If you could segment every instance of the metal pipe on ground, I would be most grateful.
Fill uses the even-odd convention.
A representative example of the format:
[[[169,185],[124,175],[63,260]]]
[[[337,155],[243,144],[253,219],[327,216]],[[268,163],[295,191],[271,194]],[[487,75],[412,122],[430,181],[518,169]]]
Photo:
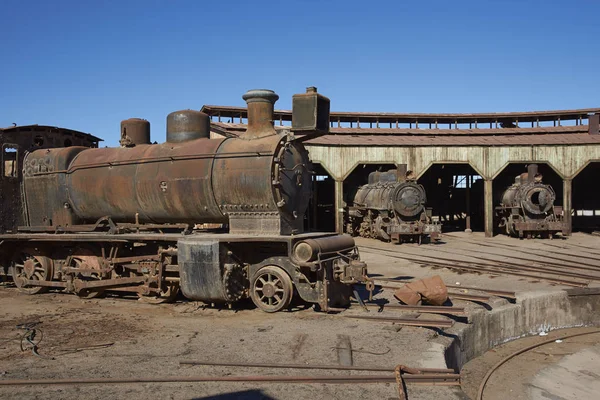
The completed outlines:
[[[394,304],[388,303],[383,303],[379,304],[375,303],[366,303],[366,307],[380,308],[384,310],[389,309],[404,311],[409,311],[423,313],[447,314],[458,315],[466,315],[465,309],[461,307],[441,306],[415,305]]]
[[[364,375],[300,376],[271,376],[267,375],[245,376],[168,376],[144,378],[77,378],[55,379],[30,379],[0,380],[0,386],[61,385],[104,384],[160,383],[197,382],[244,382],[307,383],[383,383],[396,382],[396,375]],[[460,385],[460,374],[418,374],[418,375],[405,375],[405,381],[419,384]]]
[[[377,316],[355,315],[344,315],[345,318],[362,319],[383,322],[392,322],[397,323],[403,325],[423,327],[428,327],[445,328],[453,326],[453,321],[447,320],[430,320],[414,318],[381,317]]]
[[[247,363],[225,362],[202,361],[190,360],[183,360],[179,362],[182,365],[193,365],[216,366],[243,367],[269,368],[288,369],[317,369],[332,370],[355,371],[393,372],[396,367],[366,367],[352,366],[330,365],[291,364],[265,363]],[[424,373],[452,373],[455,371],[451,369],[421,368],[420,367],[415,369]]]

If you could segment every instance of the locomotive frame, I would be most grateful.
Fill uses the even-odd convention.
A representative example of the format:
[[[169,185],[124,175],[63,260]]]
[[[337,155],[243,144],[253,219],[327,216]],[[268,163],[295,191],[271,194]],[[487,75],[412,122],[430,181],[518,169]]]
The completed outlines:
[[[332,233],[303,233],[303,216],[310,197],[311,163],[301,141],[328,132],[329,100],[316,92],[316,88],[308,88],[307,93],[293,96],[292,133],[278,134],[273,127],[273,107],[278,96],[270,90],[253,90],[243,95],[248,104],[248,130],[237,138],[210,139],[210,122],[206,114],[190,110],[171,113],[167,119],[167,143],[149,144],[149,123],[138,119],[122,121],[120,147],[89,150],[82,148],[57,148],[31,152],[23,160],[22,193],[23,224],[0,235],[0,262],[12,275],[17,287],[25,293],[34,294],[55,288],[87,298],[100,296],[106,291],[136,292],[144,301],[159,303],[173,300],[179,290],[188,298],[209,303],[230,304],[248,297],[263,311],[274,312],[287,308],[296,293],[305,302],[317,304],[322,310],[348,305],[353,283],[367,281],[367,270],[351,237]],[[201,232],[192,228],[199,223],[228,223],[230,233]]]

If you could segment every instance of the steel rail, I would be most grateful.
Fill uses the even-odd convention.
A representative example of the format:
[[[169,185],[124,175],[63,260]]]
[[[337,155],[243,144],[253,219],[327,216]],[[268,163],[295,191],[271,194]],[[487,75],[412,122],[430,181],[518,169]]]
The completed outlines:
[[[534,251],[539,251],[544,252],[544,250],[533,249],[529,248],[518,248],[518,254],[527,254],[532,256],[541,257],[552,260],[566,262],[572,264],[579,264],[577,265],[566,265],[562,263],[519,257],[511,255],[510,258],[517,260],[527,261],[560,267],[567,267],[577,269],[595,271],[600,271],[600,265],[577,261],[559,257],[551,256],[544,254],[540,254]],[[515,251],[515,248],[508,245],[496,244],[485,244],[485,247],[490,247],[498,249],[506,249]],[[571,255],[560,252],[555,252],[565,256],[600,261],[600,256],[595,258],[591,257],[575,255]],[[485,253],[494,256],[501,256],[503,255],[488,251],[484,251],[480,249],[475,250],[480,253]],[[473,241],[463,240],[464,244],[481,245],[480,243]],[[472,249],[464,249],[470,251]],[[551,253],[553,252],[549,251],[547,252]]]
[[[546,250],[520,246],[517,251],[523,253],[541,257],[545,257],[554,260],[571,262],[572,263],[577,261],[570,260],[538,253],[539,252],[562,255],[563,256],[587,259],[596,261],[600,261],[600,254],[594,257],[579,255],[574,255],[559,251],[551,250]],[[484,243],[471,240],[459,239],[455,236],[452,236],[458,239],[458,242],[480,246],[491,247],[501,249],[507,249],[515,251],[515,247],[508,244],[500,243]],[[583,265],[595,266],[600,268],[600,265],[583,263]],[[572,250],[566,247],[561,247],[566,250]],[[488,254],[494,254],[493,252]]]
[[[480,302],[485,302],[489,301],[490,297],[486,296],[467,294],[466,293],[448,292],[448,297],[458,300],[464,300]],[[389,285],[376,285],[384,288],[397,289],[400,287]]]
[[[554,271],[559,272],[565,268],[577,269],[591,271],[600,272],[600,266],[586,263],[581,263],[581,266],[576,266],[558,263],[536,260],[529,259],[521,257],[517,257],[512,255],[510,257],[511,259],[535,263],[542,264],[542,266],[536,267],[508,261],[497,260],[492,258],[472,255],[466,255],[446,250],[438,249],[434,250],[442,253],[468,257],[479,260],[516,266],[518,267],[525,266],[529,268],[542,268],[545,266],[560,268],[558,270],[553,268],[543,268],[549,271]],[[479,251],[479,253],[484,253],[492,256],[501,257],[503,255],[483,251]],[[576,272],[572,272],[572,274],[576,274]],[[412,253],[404,253],[407,254],[414,254]]]
[[[423,327],[433,327],[442,328],[449,327],[453,326],[453,321],[447,320],[430,320],[415,318],[408,318],[386,317],[359,315],[343,315],[343,317],[356,319],[360,319],[376,321],[383,322],[392,322],[397,323],[403,325]]]
[[[399,253],[414,256],[418,256],[435,258],[446,261],[462,262],[471,263],[486,267],[497,267],[510,268],[510,267],[545,273],[556,273],[559,275],[582,279],[600,281],[600,276],[588,275],[572,272],[568,272],[564,271],[564,268],[568,268],[569,266],[564,265],[562,269],[555,269],[550,267],[538,266],[533,266],[510,262],[508,261],[504,261],[473,255],[464,255],[449,251],[436,249],[436,251],[443,253],[461,256],[494,263],[495,264],[483,263],[475,263],[468,261],[462,261],[451,259],[432,256],[423,256],[418,254],[412,253],[399,252]]]
[[[504,297],[512,299],[516,299],[516,294],[514,292],[492,289],[473,287],[459,285],[455,285],[445,284],[447,288],[465,289],[470,290],[482,292],[486,293],[500,297]],[[409,283],[412,281],[401,281],[394,278],[380,277],[374,277],[373,280],[385,281],[389,282],[398,283]]]
[[[486,296],[475,295],[463,293],[452,292],[448,292],[448,296],[451,298],[461,300],[475,301],[484,302],[489,301],[490,297]]]
[[[593,247],[580,245],[573,243],[569,243],[569,245],[585,249],[590,250],[598,250],[598,249]],[[553,247],[566,249],[564,248],[566,247],[559,246],[551,243],[543,242],[542,243],[542,244]],[[587,251],[585,252],[591,254],[596,254],[600,255],[600,253],[599,253]]]
[[[538,347],[554,342],[557,340],[564,340],[576,337],[581,336],[600,333],[600,329],[596,329],[596,330],[589,332],[578,333],[574,334],[570,334],[564,335],[550,339],[544,341],[533,345],[528,346],[513,353],[501,360],[496,364],[487,372],[482,381],[479,387],[477,396],[477,400],[482,400],[485,387],[491,376],[497,369],[510,360],[515,357],[521,354],[531,350]]]
[[[447,263],[438,262],[434,262],[426,260],[403,256],[399,256],[395,254],[383,254],[386,256],[405,260],[421,264],[437,266],[443,268],[448,268],[458,270],[473,271],[482,273],[489,273],[499,275],[506,275],[521,276],[569,286],[580,287],[588,286],[588,282],[583,282],[529,274],[521,272],[515,272],[514,268],[497,265],[479,266],[483,264],[464,261],[447,259],[428,256],[416,256],[423,258],[430,258],[434,260],[449,260],[454,263],[463,263],[470,264],[469,266],[465,266]],[[374,249],[382,251],[387,251],[382,249],[374,248]],[[373,252],[366,250],[362,250],[368,253],[373,253]],[[546,274],[550,274],[550,272],[545,272]]]
[[[459,315],[466,315],[465,309],[461,307],[441,306],[417,305],[392,304],[388,303],[383,303],[379,304],[370,302],[372,303],[364,303],[368,307],[385,309],[390,308],[396,310],[417,312],[422,313],[446,314]]]
[[[487,289],[474,287],[454,285],[449,285],[445,285],[449,288],[457,289],[461,289],[477,291],[485,293],[499,297],[502,297],[512,299],[516,299],[516,295],[515,292],[506,291],[493,289]]]
[[[275,368],[286,369],[313,369],[353,371],[363,371],[386,372],[390,372],[394,371],[395,367],[367,367],[353,366],[331,365],[290,364],[268,363],[256,363],[252,362],[248,363],[229,362],[221,361],[208,361],[186,360],[181,360],[178,364],[185,365],[220,366],[237,367]],[[455,370],[450,369],[424,368],[417,367],[415,370],[426,373],[452,374]]]
[[[370,375],[363,374],[359,375],[283,376],[264,375],[236,376],[172,376],[129,378],[76,378],[54,379],[30,379],[0,380],[0,386],[61,385],[106,384],[156,383],[201,382],[261,382],[266,383],[270,382],[283,383],[330,383],[334,384],[351,383],[392,383],[397,381],[395,375]],[[406,381],[422,384],[460,385],[460,374],[416,374],[404,376]]]

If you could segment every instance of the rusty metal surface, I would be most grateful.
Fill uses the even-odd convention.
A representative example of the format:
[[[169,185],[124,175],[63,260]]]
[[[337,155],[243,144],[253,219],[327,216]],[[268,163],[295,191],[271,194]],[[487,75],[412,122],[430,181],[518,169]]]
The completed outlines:
[[[198,365],[217,366],[244,367],[267,368],[296,369],[313,369],[359,371],[371,371],[380,372],[393,371],[395,367],[356,366],[331,365],[315,364],[292,364],[270,363],[254,363],[256,362],[241,363],[221,361],[207,361],[183,360],[179,362],[182,365]],[[451,369],[431,368],[422,368],[414,368],[421,373],[430,373],[451,374],[455,371]]]
[[[57,165],[59,160],[65,160],[52,171],[34,171],[25,177],[25,186],[29,208],[36,209],[37,218],[31,218],[31,225],[58,225],[57,219],[54,214],[63,212],[47,198],[60,198],[68,206],[67,210],[72,219],[72,224],[91,223],[105,216],[109,216],[116,222],[135,222],[137,213],[139,222],[172,223],[226,222],[217,205],[211,191],[211,176],[213,159],[222,140],[203,139],[183,144],[140,145],[130,148],[108,148],[83,150],[73,160],[65,150],[59,149],[46,153],[34,152],[29,155],[26,162],[32,163],[43,158]],[[41,198],[33,194],[42,182],[51,180],[57,182],[43,188],[45,196]],[[46,223],[51,219],[55,220],[54,224]]]
[[[61,128],[46,126],[31,125],[29,126],[18,126],[0,129],[0,205],[0,233],[10,231],[16,231],[17,226],[27,221],[27,215],[24,210],[20,187],[23,178],[24,160],[26,153],[38,149],[74,146],[97,147],[100,139],[96,137],[82,132]]]
[[[248,106],[247,111],[248,124],[247,129],[240,137],[247,140],[276,135],[273,123],[273,116],[274,104],[280,98],[274,91],[263,89],[254,89],[249,91],[243,95],[243,99],[246,101]]]
[[[167,143],[177,143],[186,142],[191,140],[210,137],[210,122],[208,116],[204,113],[192,110],[183,110],[170,113],[167,117]]]
[[[329,130],[330,104],[330,100],[326,97],[318,93],[316,87],[308,87],[305,93],[293,95],[293,105],[292,132],[299,134],[306,134],[302,140],[319,135],[326,134]]]
[[[94,384],[116,384],[176,382],[238,382],[313,383],[345,384],[350,383],[393,383],[396,379],[392,373],[385,375],[359,374],[355,375],[324,375],[302,376],[278,375],[238,376],[232,375],[222,376],[167,376],[128,378],[82,378],[48,379],[0,380],[0,386],[37,385],[71,385]],[[445,385],[460,386],[460,374],[430,373],[428,374],[408,374],[403,377],[405,381],[416,384],[429,385]]]
[[[385,303],[377,304],[379,303],[367,303],[366,307],[377,308],[383,311],[387,309],[391,309],[401,311],[406,311],[422,313],[446,314],[457,315],[465,315],[467,314],[464,308],[460,307],[444,306],[414,305],[397,304]]]
[[[128,147],[143,144],[151,144],[150,127],[150,123],[146,120],[138,118],[132,118],[121,121],[120,138],[119,144],[123,147]]]
[[[403,325],[426,327],[447,328],[453,326],[453,321],[449,320],[430,320],[419,318],[403,318],[399,317],[379,316],[351,315],[344,315],[344,317],[356,319],[361,319],[380,322],[391,322]]]

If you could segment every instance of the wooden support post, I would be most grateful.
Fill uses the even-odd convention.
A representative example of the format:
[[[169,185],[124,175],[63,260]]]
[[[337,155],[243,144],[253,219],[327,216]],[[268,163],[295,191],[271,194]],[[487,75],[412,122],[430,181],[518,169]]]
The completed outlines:
[[[485,232],[485,237],[493,237],[494,227],[494,215],[493,192],[493,187],[491,179],[485,179],[484,184],[484,210]]]
[[[470,233],[472,232],[471,225],[471,206],[470,202],[471,190],[471,181],[472,177],[469,173],[469,175],[466,175],[466,215],[465,228],[465,232]]]
[[[571,235],[572,231],[572,179],[563,179],[563,203],[564,221],[567,225],[567,235]]]
[[[343,209],[344,205],[343,198],[343,180],[335,180],[335,214],[336,232],[340,234],[344,234],[344,224]]]

